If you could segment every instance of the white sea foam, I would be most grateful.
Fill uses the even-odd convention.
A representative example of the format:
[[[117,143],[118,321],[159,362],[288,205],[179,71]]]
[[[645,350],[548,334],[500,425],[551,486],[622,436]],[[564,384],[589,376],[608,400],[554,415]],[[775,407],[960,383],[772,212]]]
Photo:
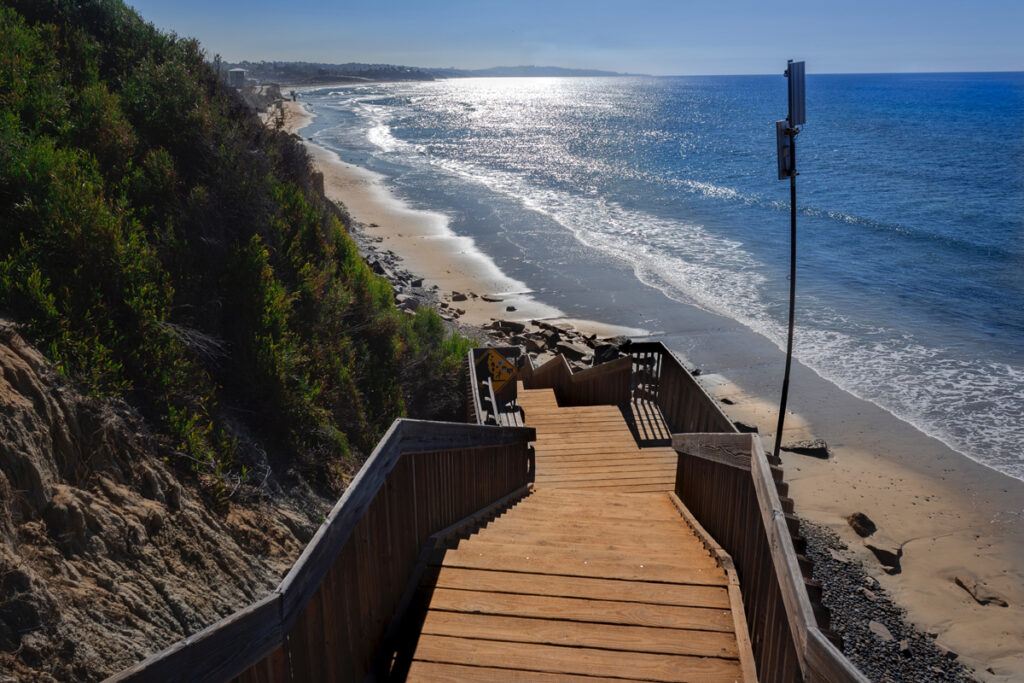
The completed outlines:
[[[973,459],[1024,480],[1024,459],[1019,440],[1006,426],[1017,423],[1024,400],[1024,370],[1009,365],[959,357],[950,351],[934,348],[897,330],[857,324],[805,293],[800,304],[801,327],[795,353],[802,363],[846,391],[872,402]],[[437,166],[506,196],[519,198],[524,207],[551,217],[573,233],[581,243],[629,263],[641,282],[658,289],[672,299],[735,319],[784,349],[785,326],[770,315],[764,265],[743,248],[742,243],[714,235],[701,226],[629,210],[601,197],[591,198],[533,186],[516,174],[498,172],[448,160],[433,160]],[[699,188],[727,196],[726,188]]]
[[[822,377],[857,396],[870,401],[970,457],[1014,477],[1024,479],[1024,456],[1020,448],[1021,434],[1007,427],[1018,423],[1024,400],[1024,369],[979,358],[960,357],[955,350],[935,348],[900,331],[857,323],[805,293],[800,302],[801,329],[796,344],[796,357]],[[404,164],[431,164],[437,173],[448,174],[518,201],[527,209],[550,217],[571,232],[581,244],[630,263],[638,279],[675,300],[732,318],[783,348],[786,328],[772,316],[773,302],[765,267],[739,242],[717,236],[701,226],[625,208],[600,196],[574,194],[532,184],[521,175],[434,156],[396,139],[388,126],[390,114],[385,108],[351,99],[346,106],[353,107],[365,122],[366,137],[382,155],[401,155]],[[689,190],[710,197],[750,203],[766,202],[761,198],[745,196],[728,187],[692,181],[678,181]],[[859,220],[843,215],[833,217],[846,221]]]

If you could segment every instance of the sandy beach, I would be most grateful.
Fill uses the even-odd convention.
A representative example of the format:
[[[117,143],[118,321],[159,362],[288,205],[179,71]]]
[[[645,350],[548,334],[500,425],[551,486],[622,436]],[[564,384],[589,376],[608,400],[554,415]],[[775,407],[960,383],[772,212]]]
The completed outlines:
[[[784,444],[817,437],[827,440],[832,455],[826,459],[784,452],[785,473],[799,516],[834,530],[849,547],[848,557],[861,562],[907,611],[908,619],[924,631],[935,634],[937,643],[953,652],[983,680],[1024,681],[1024,483],[968,459],[874,405],[850,395],[823,380],[807,384],[817,388],[793,403],[799,412],[787,416]],[[466,300],[451,304],[463,310],[460,323],[483,326],[495,319],[564,319],[564,312],[532,297],[528,285],[507,276],[467,238],[453,234],[444,215],[414,209],[389,194],[379,175],[339,159],[334,153],[307,141],[307,147],[324,180],[325,195],[344,205],[368,237],[401,257],[403,267],[424,279],[426,288],[436,286],[439,299],[451,301],[453,292],[466,294]],[[733,419],[757,427],[766,446],[771,446],[776,419],[776,396],[740,386],[725,372],[700,378]],[[866,513],[879,528],[867,541],[900,554],[900,573],[889,574],[845,520],[854,512]],[[284,130],[299,134],[313,119],[300,102],[285,102]],[[575,319],[577,328],[604,336],[615,334],[642,336],[646,331]],[[956,582],[981,586],[976,595],[995,598],[984,605]]]

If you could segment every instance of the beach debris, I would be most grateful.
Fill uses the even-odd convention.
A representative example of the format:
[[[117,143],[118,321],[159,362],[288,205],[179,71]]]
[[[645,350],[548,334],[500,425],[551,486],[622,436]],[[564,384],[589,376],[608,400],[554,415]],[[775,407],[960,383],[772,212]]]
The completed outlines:
[[[751,425],[741,421],[734,421],[733,423],[738,430],[742,433],[757,433],[760,431],[756,425]]]
[[[860,587],[859,590],[861,594],[869,600],[873,601],[877,601],[877,596],[875,592],[864,587]]]
[[[836,561],[844,563],[850,561],[835,549],[829,549],[829,552],[832,558]]]
[[[468,297],[463,293],[457,291],[453,291],[450,297],[452,301],[458,302],[462,301],[466,301]]]
[[[862,538],[872,535],[877,529],[876,525],[864,512],[855,512],[848,517],[847,521],[851,528]]]
[[[971,596],[977,603],[984,606],[992,604],[1007,608],[1009,605],[1005,598],[990,589],[984,582],[968,576],[958,575],[954,577],[954,582]]]
[[[875,620],[870,620],[868,626],[869,630],[882,642],[888,643],[893,641],[894,639],[893,635],[885,625]]]
[[[864,546],[873,553],[886,573],[892,575],[900,574],[902,570],[901,565],[902,549],[902,545],[877,537],[870,540],[864,540]]]
[[[419,309],[420,305],[420,300],[416,297],[404,294],[398,294],[394,296],[396,305],[400,310],[411,311],[415,311]]]
[[[488,295],[481,295],[480,297],[483,301],[491,303],[496,303],[501,302],[504,300],[501,298]]]
[[[527,351],[531,353],[541,353],[546,350],[546,346],[542,341],[532,336],[528,336],[523,339],[523,344]]]
[[[584,345],[566,341],[559,341],[556,346],[557,351],[569,359],[580,361],[591,355],[591,349]]]
[[[524,323],[499,319],[494,321],[490,326],[493,329],[515,334],[519,334],[525,331],[526,327]]]
[[[822,439],[811,439],[782,445],[781,449],[786,451],[817,458],[828,460],[830,453],[827,443]]]
[[[722,397],[717,400],[726,405],[735,405],[735,401],[727,397]]]
[[[593,363],[596,365],[614,360],[622,356],[627,355],[627,350],[632,345],[632,340],[625,336],[616,336],[600,340],[600,342],[592,343],[594,350],[594,358]]]

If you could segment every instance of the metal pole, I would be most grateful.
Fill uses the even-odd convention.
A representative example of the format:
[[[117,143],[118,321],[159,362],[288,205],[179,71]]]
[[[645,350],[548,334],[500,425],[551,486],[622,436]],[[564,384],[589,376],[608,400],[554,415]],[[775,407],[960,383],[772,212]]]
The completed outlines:
[[[789,308],[787,346],[786,360],[773,455],[773,461],[779,462],[781,444],[789,386],[793,347],[795,307],[796,255],[797,248],[796,215],[796,181],[795,140],[797,129],[791,124],[787,133],[789,137],[791,166],[790,178],[791,229]]]

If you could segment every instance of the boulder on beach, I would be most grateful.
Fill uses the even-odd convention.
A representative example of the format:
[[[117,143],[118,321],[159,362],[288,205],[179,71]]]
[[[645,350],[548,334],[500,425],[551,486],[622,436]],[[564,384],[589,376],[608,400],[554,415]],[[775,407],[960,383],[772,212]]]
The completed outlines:
[[[888,539],[881,537],[877,537],[864,541],[864,546],[873,553],[886,573],[892,575],[900,574],[902,570],[901,564],[902,550],[902,545]]]
[[[856,533],[862,538],[867,537],[874,533],[877,529],[876,524],[864,513],[860,512],[856,512],[847,517],[847,522]]]
[[[822,459],[828,459],[830,454],[827,443],[822,439],[812,439],[782,445],[780,449],[790,452]]]
[[[591,355],[591,349],[584,345],[576,343],[564,341],[559,341],[555,349],[568,359],[579,361]]]
[[[1008,607],[1009,605],[1005,598],[992,590],[984,582],[967,575],[957,575],[954,579],[955,584],[964,590],[980,605],[995,605],[1003,607]]]
[[[491,325],[492,329],[504,331],[505,333],[519,334],[525,331],[526,325],[520,322],[503,320],[495,320]]]

